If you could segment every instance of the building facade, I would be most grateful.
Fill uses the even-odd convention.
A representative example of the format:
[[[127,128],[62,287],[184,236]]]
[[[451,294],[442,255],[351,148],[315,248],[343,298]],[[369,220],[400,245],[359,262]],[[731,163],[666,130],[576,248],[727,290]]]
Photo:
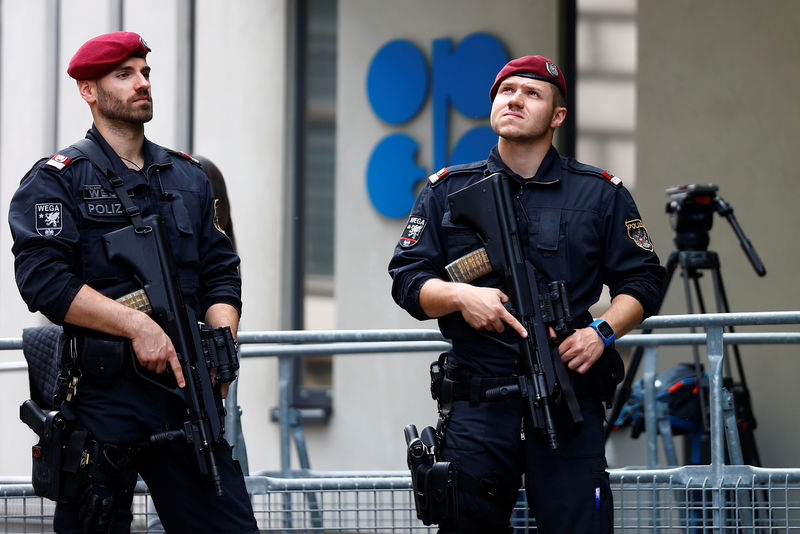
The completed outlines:
[[[561,61],[562,2],[555,0],[441,0],[437,1],[313,0],[161,0],[0,0],[0,213],[5,221],[11,196],[31,164],[84,136],[92,117],[65,70],[70,57],[86,38],[120,29],[139,32],[150,45],[155,117],[145,130],[153,142],[210,157],[226,175],[242,265],[245,330],[435,328],[435,322],[417,323],[391,301],[386,267],[421,179],[445,165],[483,158],[493,136],[487,130],[488,88],[496,70],[509,58],[536,52]],[[791,0],[770,0],[757,8],[745,0],[724,1],[589,0],[577,3],[577,157],[618,174],[634,194],[663,261],[673,249],[664,189],[686,183],[717,183],[768,268],[767,278],[756,277],[723,219],[717,216],[711,247],[720,253],[734,311],[796,310],[800,291],[794,281],[797,173],[790,161],[790,144],[800,137],[800,121],[792,106],[800,80],[800,43],[794,30],[800,22],[800,6]],[[324,417],[309,418],[304,425],[313,469],[404,469],[403,425],[434,423],[436,410],[428,394],[428,365],[435,353],[324,357],[297,367],[296,403],[323,407]],[[764,462],[776,466],[797,465],[797,450],[788,398],[800,366],[790,347],[743,347]],[[277,424],[271,419],[279,383],[274,359],[244,361],[238,390],[251,471],[275,470],[280,462]],[[4,435],[0,448],[0,474],[27,475],[32,435],[17,418],[18,405],[28,396],[24,373],[0,373]],[[43,323],[43,318],[28,312],[15,287],[8,229],[0,233],[0,337],[18,337],[24,327]],[[608,451],[614,465],[640,465],[645,445],[625,435],[614,436]],[[684,313],[687,305],[674,283],[661,312]],[[678,351],[666,355],[660,368],[691,357]],[[2,351],[0,361],[20,361],[21,353]]]

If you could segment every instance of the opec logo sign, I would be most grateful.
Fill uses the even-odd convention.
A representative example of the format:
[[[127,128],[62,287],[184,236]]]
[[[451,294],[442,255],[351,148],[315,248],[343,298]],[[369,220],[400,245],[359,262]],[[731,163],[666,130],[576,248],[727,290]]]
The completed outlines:
[[[433,166],[428,170],[416,164],[419,143],[406,133],[393,133],[383,138],[372,150],[367,169],[367,189],[370,200],[376,210],[386,217],[399,218],[408,215],[414,203],[416,183],[444,166],[485,159],[498,138],[488,125],[477,126],[467,131],[456,141],[448,155],[451,109],[471,119],[480,119],[488,116],[491,106],[489,91],[496,75],[509,58],[505,48],[496,37],[483,33],[476,33],[468,36],[455,46],[448,37],[432,41],[432,58],[430,67],[420,48],[408,41],[394,40],[384,45],[372,58],[367,77],[367,90],[370,104],[375,114],[387,123],[400,126],[410,123],[423,107],[430,95],[432,107]]]

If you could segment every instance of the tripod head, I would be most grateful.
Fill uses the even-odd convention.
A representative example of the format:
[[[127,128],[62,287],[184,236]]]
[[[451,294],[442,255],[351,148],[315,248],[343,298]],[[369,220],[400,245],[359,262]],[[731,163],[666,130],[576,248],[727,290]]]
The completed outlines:
[[[754,269],[759,276],[765,276],[766,270],[752,245],[744,234],[733,213],[733,208],[717,195],[718,187],[712,184],[691,184],[672,187],[665,190],[670,200],[666,206],[666,211],[669,215],[670,225],[675,233],[673,240],[679,251],[706,251],[710,240],[708,233],[713,224],[713,215],[715,211],[726,218],[732,227]]]

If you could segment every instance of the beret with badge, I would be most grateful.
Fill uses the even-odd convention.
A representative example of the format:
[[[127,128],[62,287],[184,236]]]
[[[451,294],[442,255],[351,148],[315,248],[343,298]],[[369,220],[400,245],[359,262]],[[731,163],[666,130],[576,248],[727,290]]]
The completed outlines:
[[[151,50],[138,33],[120,31],[100,35],[91,39],[82,45],[71,59],[67,71],[70,76],[77,80],[94,80],[102,77],[109,73],[120,63],[130,57],[145,57]]]
[[[564,97],[567,91],[565,78],[561,70],[556,63],[546,57],[535,55],[537,56],[525,56],[511,60],[499,71],[490,91],[490,100],[494,100],[500,84],[505,78],[516,75],[548,82],[558,87]]]

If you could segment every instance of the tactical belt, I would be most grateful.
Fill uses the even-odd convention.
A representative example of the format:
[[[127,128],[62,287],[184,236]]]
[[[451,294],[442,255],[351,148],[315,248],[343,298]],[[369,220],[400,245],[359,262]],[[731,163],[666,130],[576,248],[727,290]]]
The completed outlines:
[[[455,381],[445,377],[442,383],[442,390],[443,402],[448,397],[453,401],[468,400],[472,405],[476,405],[483,401],[494,401],[521,397],[520,381],[525,379],[520,376],[496,377],[482,377],[476,376],[465,380]]]

